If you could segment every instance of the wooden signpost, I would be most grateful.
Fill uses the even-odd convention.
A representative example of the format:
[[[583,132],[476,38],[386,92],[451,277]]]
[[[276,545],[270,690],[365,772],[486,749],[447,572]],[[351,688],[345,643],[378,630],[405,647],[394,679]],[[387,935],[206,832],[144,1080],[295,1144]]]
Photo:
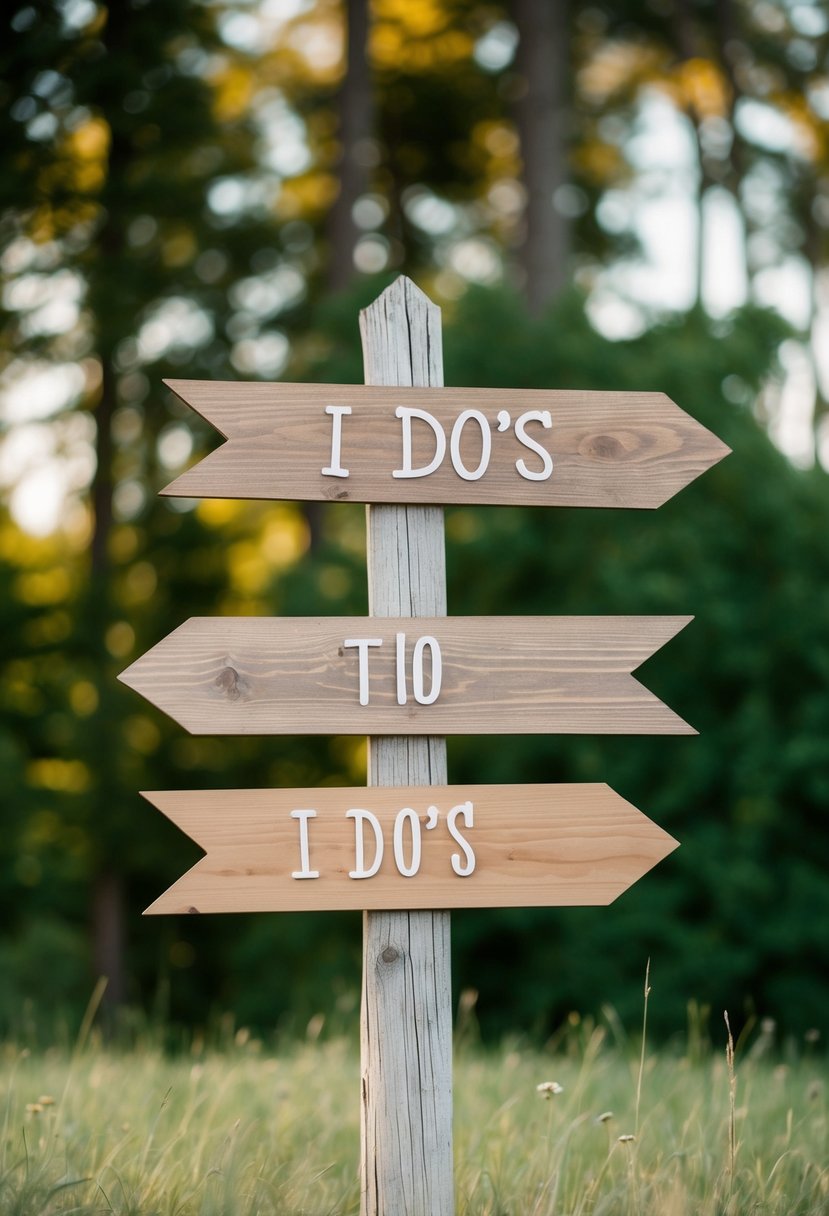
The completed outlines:
[[[240,618],[191,618],[122,673],[121,679],[194,734],[301,734],[442,735],[464,733],[617,733],[694,734],[694,730],[629,674],[691,620],[684,617],[484,617],[400,618]]]
[[[167,487],[166,494],[367,502],[368,618],[190,619],[124,672],[121,678],[193,733],[369,734],[368,788],[358,789],[155,792],[144,795],[205,848],[207,855],[148,909],[149,913],[363,908],[365,918],[361,1040],[362,1216],[453,1216],[449,908],[609,903],[675,847],[675,841],[605,785],[447,786],[445,734],[455,733],[573,732],[687,734],[694,730],[634,679],[630,673],[689,622],[686,617],[447,617],[442,507],[442,503],[657,507],[726,454],[729,449],[661,394],[443,389],[439,310],[409,281],[401,277],[361,317],[366,386],[325,386],[170,382],[172,388],[225,435],[228,442]]]
[[[148,793],[144,796],[204,849],[207,855],[147,909],[148,913],[248,912],[359,909],[601,905],[610,903],[676,847],[678,843],[605,784],[475,786],[368,789],[169,791]]]

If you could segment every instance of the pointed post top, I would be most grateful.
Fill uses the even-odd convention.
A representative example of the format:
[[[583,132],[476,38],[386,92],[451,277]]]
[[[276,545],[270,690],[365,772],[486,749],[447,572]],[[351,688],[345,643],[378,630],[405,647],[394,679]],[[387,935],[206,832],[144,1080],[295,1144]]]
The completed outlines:
[[[374,309],[393,306],[404,307],[408,304],[436,311],[439,315],[440,309],[407,275],[400,275],[362,312],[370,312]]]
[[[443,373],[441,329],[441,310],[410,278],[401,275],[370,305],[360,313],[360,329],[364,353],[365,384],[420,387],[443,385]]]

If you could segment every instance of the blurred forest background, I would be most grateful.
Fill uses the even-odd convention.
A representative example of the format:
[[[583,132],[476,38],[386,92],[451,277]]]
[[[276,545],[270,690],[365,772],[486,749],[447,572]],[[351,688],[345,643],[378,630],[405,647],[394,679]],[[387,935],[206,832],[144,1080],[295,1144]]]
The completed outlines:
[[[734,455],[657,512],[453,508],[446,513],[450,613],[696,613],[696,622],[642,671],[646,684],[701,731],[699,738],[467,737],[449,742],[451,781],[605,780],[680,840],[683,847],[610,909],[465,912],[453,916],[456,984],[476,992],[483,1033],[546,1032],[570,1011],[614,1006],[629,1025],[639,1015],[645,960],[651,957],[653,1023],[663,1034],[684,1030],[688,1002],[739,1016],[772,1015],[791,1034],[822,1027],[829,1004],[829,503],[826,336],[829,211],[829,13],[809,0],[259,0],[116,0],[7,0],[0,18],[0,203],[2,415],[0,549],[0,775],[0,1024],[82,1011],[97,975],[109,976],[107,1002],[195,1025],[226,1009],[250,1025],[302,1027],[319,1011],[335,1022],[354,1016],[359,992],[360,916],[347,914],[141,919],[140,911],[200,853],[137,794],[140,789],[364,783],[362,739],[191,738],[117,682],[116,674],[190,614],[337,614],[367,609],[362,508],[158,499],[156,491],[217,439],[161,386],[162,377],[363,380],[356,315],[399,271],[408,273],[443,307],[446,384],[663,390],[734,448]]]

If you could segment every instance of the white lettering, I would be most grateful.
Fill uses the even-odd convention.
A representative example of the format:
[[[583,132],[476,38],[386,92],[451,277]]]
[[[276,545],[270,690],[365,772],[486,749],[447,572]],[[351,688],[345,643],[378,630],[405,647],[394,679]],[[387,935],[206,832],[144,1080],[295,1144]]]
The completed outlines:
[[[397,699],[398,704],[402,706],[407,703],[407,694],[405,668],[405,657],[406,635],[402,632],[396,633],[396,677]]]
[[[440,692],[442,677],[442,661],[440,647],[436,639],[429,636],[424,636],[419,638],[415,645],[412,660],[412,681],[414,698],[420,704],[426,705],[431,704],[436,700]],[[423,652],[426,646],[430,648],[431,660],[431,685],[429,695],[424,694]]]
[[[542,426],[548,430],[553,426],[550,411],[528,411],[521,415],[515,423],[515,433],[518,440],[526,447],[541,456],[543,467],[539,470],[532,471],[526,464],[523,458],[516,461],[516,467],[520,475],[526,479],[536,481],[542,481],[547,479],[551,476],[553,469],[553,459],[549,452],[537,441],[526,434],[526,424],[531,421],[541,422]]]
[[[450,448],[451,460],[456,473],[465,480],[472,481],[480,479],[486,471],[489,463],[491,452],[491,433],[489,423],[485,416],[479,411],[471,409],[462,412],[457,418],[452,430]],[[463,463],[460,453],[460,442],[463,429],[467,422],[474,419],[481,429],[482,443],[482,449],[480,461],[476,469],[471,471]]]
[[[355,869],[349,872],[349,877],[353,879],[366,879],[372,877],[379,869],[383,858],[384,846],[382,830],[379,821],[372,812],[361,809],[353,809],[346,812],[346,817],[355,820]],[[365,867],[364,830],[364,825],[367,821],[370,825],[374,834],[375,844],[375,853],[371,867]]]
[[[421,860],[421,830],[420,821],[413,808],[403,808],[396,816],[393,835],[393,846],[395,863],[400,874],[404,877],[412,877],[418,872]],[[403,850],[403,838],[404,826],[408,822],[410,826],[411,838],[411,856],[408,866],[405,861]]]
[[[450,858],[453,871],[459,876],[464,877],[471,875],[475,869],[476,861],[474,853],[469,843],[456,826],[456,820],[461,817],[466,828],[474,828],[474,810],[472,802],[468,801],[454,807],[449,813],[447,820],[447,826],[451,836],[460,846],[465,856],[465,865],[459,853],[453,853]]]
[[[392,471],[393,478],[411,478],[427,476],[436,470],[443,460],[446,450],[446,437],[440,424],[429,412],[416,408],[397,406],[395,413],[402,423],[403,468]],[[427,464],[415,469],[412,465],[412,418],[417,418],[427,423],[431,428],[435,437],[436,447],[433,459]]]
[[[349,471],[341,466],[342,415],[351,415],[352,407],[343,405],[329,405],[325,407],[325,412],[332,417],[331,456],[331,464],[321,470],[322,475],[345,478],[349,477]]]
[[[317,817],[317,811],[313,809],[297,809],[290,813],[290,817],[299,821],[300,870],[292,872],[291,877],[295,879],[314,879],[319,878],[319,872],[310,868],[310,858],[308,820]]]
[[[344,648],[357,648],[359,657],[359,705],[364,706],[369,703],[368,648],[373,647],[380,647],[383,639],[370,638],[368,639],[346,639],[343,643]]]

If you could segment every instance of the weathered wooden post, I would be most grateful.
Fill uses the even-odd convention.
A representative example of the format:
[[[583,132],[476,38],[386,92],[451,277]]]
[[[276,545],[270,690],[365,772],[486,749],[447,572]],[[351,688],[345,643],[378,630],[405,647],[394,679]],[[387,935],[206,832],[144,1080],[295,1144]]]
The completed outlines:
[[[443,911],[394,911],[364,912],[361,1036],[362,1103],[361,1124],[362,1216],[450,1216],[454,1209],[452,1147],[452,1028],[449,912]],[[446,616],[446,590],[443,509],[435,506],[379,505],[367,506],[367,542],[370,615],[380,617]],[[443,386],[441,312],[409,279],[399,278],[361,316],[365,382],[372,385],[431,387]],[[447,782],[446,743],[442,736],[370,737],[368,780],[370,786],[434,786]]]

